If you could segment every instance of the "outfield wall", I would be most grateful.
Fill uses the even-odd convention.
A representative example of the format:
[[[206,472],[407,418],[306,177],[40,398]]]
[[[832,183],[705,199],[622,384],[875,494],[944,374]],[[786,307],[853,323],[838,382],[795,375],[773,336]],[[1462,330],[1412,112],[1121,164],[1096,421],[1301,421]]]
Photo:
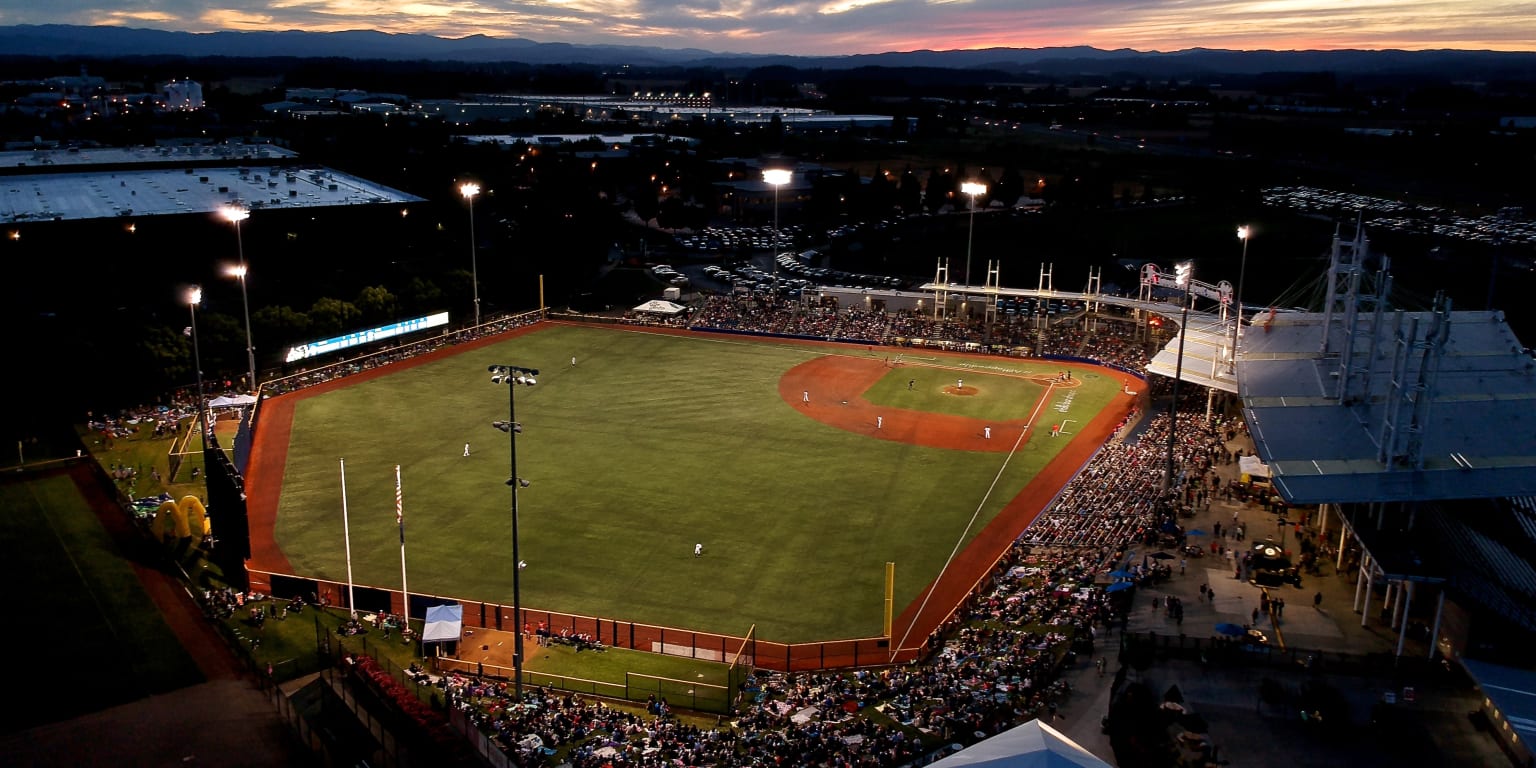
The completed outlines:
[[[916,662],[928,653],[928,638],[893,655],[887,638],[877,637],[797,643],[774,642],[731,635],[660,626],[613,618],[592,617],[523,607],[524,625],[531,631],[524,641],[531,648],[541,623],[556,637],[565,629],[574,634],[588,634],[606,646],[727,663],[746,643],[747,662],[758,668],[785,672],[892,665]],[[348,608],[349,594],[357,600],[357,613],[387,612],[401,615],[405,610],[400,591],[368,586],[299,578],[283,574],[252,572],[252,582],[267,585],[272,598],[283,600],[300,597],[306,600],[319,599],[324,605]],[[410,618],[423,620],[427,606],[457,603],[463,606],[463,628],[515,632],[512,606],[411,593]]]

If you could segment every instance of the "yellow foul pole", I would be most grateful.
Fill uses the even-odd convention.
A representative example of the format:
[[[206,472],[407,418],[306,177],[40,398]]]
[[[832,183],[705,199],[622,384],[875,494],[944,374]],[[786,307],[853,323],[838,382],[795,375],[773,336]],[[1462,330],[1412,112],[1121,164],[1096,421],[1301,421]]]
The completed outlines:
[[[885,566],[885,589],[884,606],[883,635],[887,638],[891,638],[893,621],[894,582],[895,562],[887,562]]]

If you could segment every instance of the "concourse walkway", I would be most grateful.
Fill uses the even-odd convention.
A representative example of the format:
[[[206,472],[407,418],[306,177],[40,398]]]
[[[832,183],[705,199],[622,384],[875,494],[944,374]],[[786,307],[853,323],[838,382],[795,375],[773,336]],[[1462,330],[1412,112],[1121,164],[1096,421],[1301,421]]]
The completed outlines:
[[[1263,615],[1257,625],[1277,647],[1282,636],[1285,648],[1322,651],[1325,659],[1337,653],[1369,658],[1382,673],[1362,674],[1307,670],[1282,653],[1273,664],[1233,665],[1171,659],[1161,654],[1145,672],[1129,671],[1127,680],[1141,680],[1159,694],[1176,684],[1191,710],[1207,719],[1220,759],[1232,765],[1262,768],[1322,768],[1347,764],[1357,768],[1411,764],[1496,768],[1511,764],[1490,734],[1477,730],[1467,715],[1479,708],[1479,699],[1459,667],[1425,663],[1428,650],[1423,641],[1408,640],[1402,665],[1392,665],[1398,634],[1375,615],[1361,627],[1361,615],[1354,611],[1355,571],[1336,574],[1331,560],[1325,558],[1319,575],[1305,575],[1301,586],[1269,587],[1271,597],[1282,597],[1287,604],[1277,622]],[[1173,565],[1173,578],[1152,588],[1137,588],[1127,628],[1132,637],[1154,632],[1177,645],[1179,635],[1207,646],[1220,622],[1248,625],[1260,601],[1260,588],[1236,579],[1225,557],[1209,555],[1210,535],[1190,538],[1205,545],[1206,556],[1186,559],[1185,574],[1179,576],[1179,559],[1162,561]],[[1081,656],[1064,676],[1074,688],[1054,727],[1113,765],[1114,753],[1100,723],[1108,711],[1122,633],[1118,625],[1110,632],[1099,629],[1094,652],[1107,658],[1107,672],[1100,678],[1091,659]],[[1294,690],[1307,680],[1324,680],[1346,695],[1352,715],[1346,738],[1325,742],[1303,727],[1298,714],[1290,715],[1259,705],[1259,682],[1267,676]],[[1209,532],[1221,521],[1226,545],[1248,548],[1253,540],[1273,536],[1279,541],[1275,515],[1258,506],[1218,500],[1185,521],[1185,529]],[[1414,687],[1414,703],[1392,705],[1410,727],[1386,734],[1371,725],[1372,711],[1389,691],[1401,700],[1404,686]],[[1182,627],[1162,609],[1168,596],[1181,598],[1184,608]],[[1241,544],[1225,537],[1235,515],[1246,531]],[[1218,467],[1223,483],[1238,476],[1236,462]],[[1241,436],[1226,447],[1251,452],[1252,442]],[[1200,600],[1201,583],[1214,590],[1215,600]],[[1158,550],[1133,545],[1134,560]],[[1289,532],[1285,544],[1295,551],[1294,532]],[[1323,598],[1316,608],[1312,601],[1319,592]]]

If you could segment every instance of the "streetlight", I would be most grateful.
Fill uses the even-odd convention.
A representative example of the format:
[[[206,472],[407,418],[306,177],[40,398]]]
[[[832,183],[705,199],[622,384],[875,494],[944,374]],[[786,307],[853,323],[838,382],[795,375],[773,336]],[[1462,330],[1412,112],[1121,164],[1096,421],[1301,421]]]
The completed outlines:
[[[765,169],[762,173],[763,181],[773,186],[774,190],[774,227],[773,250],[773,276],[776,287],[778,280],[778,249],[780,245],[779,217],[778,208],[779,188],[783,185],[789,183],[792,177],[792,171],[785,169]]]
[[[473,299],[474,307],[474,324],[477,328],[481,322],[481,308],[478,287],[477,254],[475,244],[473,203],[474,197],[482,191],[478,184],[466,182],[460,186],[459,191],[468,202],[469,208],[469,228],[472,264]]]
[[[1176,369],[1172,387],[1169,415],[1170,421],[1167,440],[1166,470],[1162,485],[1165,490],[1171,487],[1175,466],[1175,449],[1179,385],[1182,374],[1182,366],[1188,321],[1193,265],[1190,261],[1176,265],[1176,280],[1175,285],[1183,288],[1182,305],[1182,314],[1179,330],[1179,341],[1176,362]]]
[[[971,263],[972,241],[974,226],[974,206],[977,195],[987,193],[987,185],[976,182],[963,182],[961,186],[961,192],[970,196],[969,207],[969,221],[966,258],[966,267],[964,277],[964,284],[970,286],[969,272]]]
[[[514,654],[515,693],[517,702],[522,703],[523,625],[520,596],[520,572],[524,566],[519,550],[519,490],[531,486],[530,482],[520,477],[517,472],[516,447],[516,435],[523,433],[522,425],[515,420],[515,391],[517,386],[535,386],[538,370],[510,365],[489,365],[492,384],[507,384],[509,394],[509,412],[507,421],[493,421],[492,426],[509,435],[510,475],[505,483],[511,488],[513,582],[514,626],[515,637]]]
[[[200,433],[202,447],[206,452],[207,446],[207,434],[205,421],[207,413],[196,328],[196,308],[200,304],[202,296],[201,288],[197,286],[192,286],[186,295],[191,321],[190,330],[194,355],[194,364],[196,380],[197,398],[197,417],[194,422]]]
[[[1246,266],[1246,258],[1248,243],[1252,233],[1251,227],[1247,225],[1237,227],[1237,235],[1242,242],[1242,256],[1240,264],[1239,280],[1234,298],[1235,313],[1231,347],[1230,370],[1235,376],[1235,364],[1241,324],[1243,315],[1242,295]]]
[[[228,270],[228,273],[238,278],[241,284],[247,340],[247,351],[249,376],[248,383],[252,394],[257,391],[256,369],[246,281],[248,270],[243,254],[243,240],[240,223],[250,217],[250,211],[237,206],[227,206],[220,209],[220,215],[235,225],[237,239],[238,265]]]

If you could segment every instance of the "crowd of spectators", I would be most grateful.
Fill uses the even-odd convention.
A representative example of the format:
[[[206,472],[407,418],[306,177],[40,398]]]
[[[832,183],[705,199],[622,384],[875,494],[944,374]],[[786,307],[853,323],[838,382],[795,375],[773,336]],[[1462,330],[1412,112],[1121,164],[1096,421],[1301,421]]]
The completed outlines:
[[[918,345],[965,349],[1015,356],[1053,356],[1089,359],[1135,371],[1142,370],[1151,359],[1151,346],[1141,338],[1138,324],[1115,308],[1103,307],[1098,314],[1053,318],[1042,333],[1036,317],[1004,316],[989,323],[983,318],[939,318],[909,310],[889,312],[814,306],[781,298],[718,294],[707,296],[702,303],[677,316],[663,318],[643,313],[626,313],[623,323],[649,325],[661,324],[698,330],[782,335],[904,347]]]
[[[1168,415],[1154,415],[1134,437],[1122,430],[997,564],[986,581],[929,640],[929,654],[922,663],[879,670],[806,673],[760,673],[745,684],[735,718],[701,730],[674,720],[664,702],[642,714],[627,713],[573,694],[534,689],[526,694],[530,707],[517,707],[508,682],[456,675],[443,678],[453,706],[467,712],[525,765],[540,765],[547,756],[563,751],[573,768],[620,768],[672,765],[757,766],[919,766],[946,754],[951,743],[969,744],[1033,718],[1054,719],[1067,687],[1060,673],[1080,653],[1093,653],[1093,638],[1126,622],[1129,605],[1102,588],[1106,572],[1124,567],[1129,546],[1168,535],[1168,544],[1183,544],[1180,516],[1213,495],[1213,467],[1231,459],[1223,443],[1242,427],[1240,422],[1202,416],[1201,397],[1181,402],[1171,481],[1166,488]]]
[[[1001,559],[986,582],[933,638],[930,658],[922,664],[854,672],[759,673],[743,684],[741,703],[733,719],[709,728],[692,727],[674,719],[664,699],[651,703],[644,715],[610,707],[599,700],[537,687],[525,692],[527,707],[518,707],[508,682],[452,673],[439,680],[451,707],[465,712],[510,754],[518,754],[522,765],[541,765],[544,758],[563,750],[573,768],[615,768],[687,765],[738,766],[881,766],[922,765],[943,755],[952,743],[971,743],[1033,718],[1054,719],[1068,688],[1059,672],[1079,651],[1093,653],[1093,637],[1109,628],[1121,609],[1105,591],[1088,585],[1123,551],[1124,541],[1097,547],[1043,545],[1020,541]]]

